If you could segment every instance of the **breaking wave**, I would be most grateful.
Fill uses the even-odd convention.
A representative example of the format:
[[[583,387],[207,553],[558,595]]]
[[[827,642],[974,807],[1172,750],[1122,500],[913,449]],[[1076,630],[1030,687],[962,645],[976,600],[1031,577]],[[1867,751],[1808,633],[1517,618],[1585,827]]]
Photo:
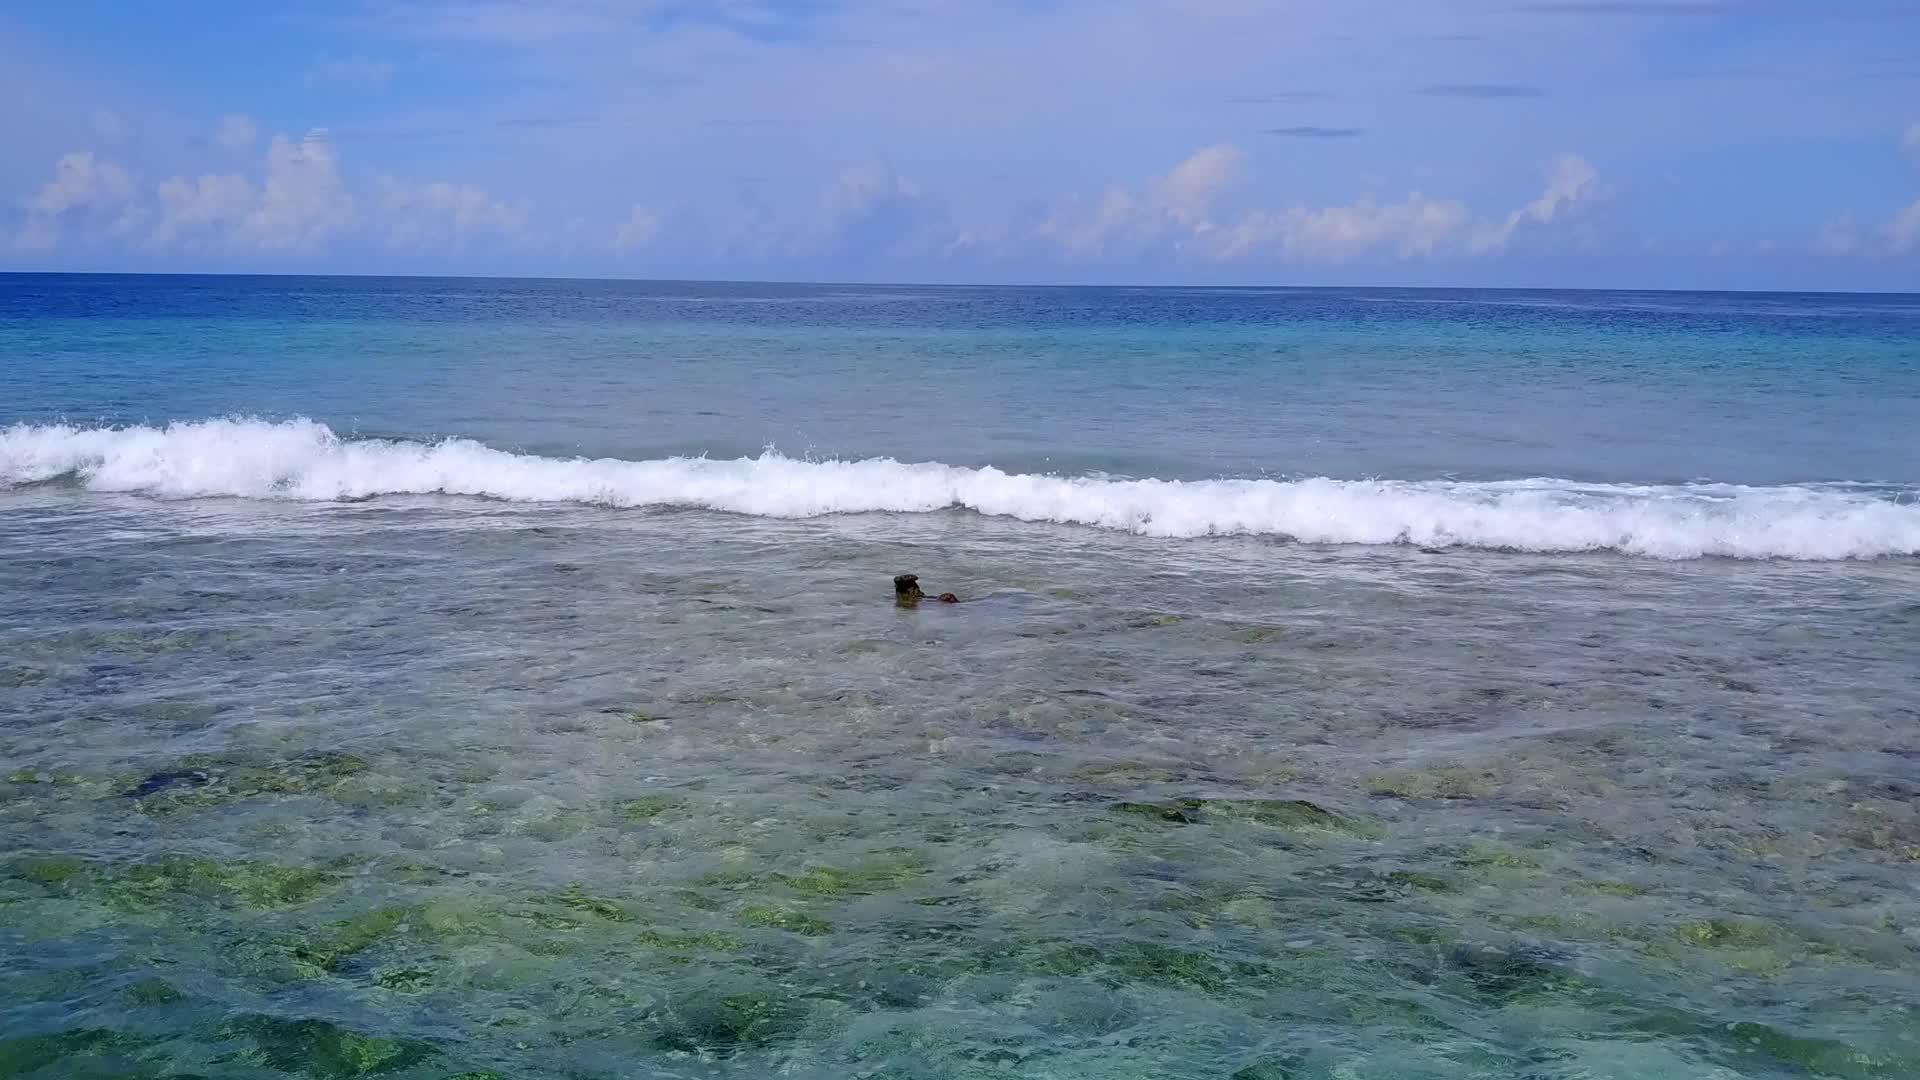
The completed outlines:
[[[1852,486],[1598,485],[1548,479],[1501,482],[1303,480],[1125,480],[1028,474],[885,459],[810,462],[769,454],[736,460],[677,458],[641,461],[549,457],[506,452],[464,438],[430,442],[342,439],[320,422],[219,419],[152,427],[17,425],[0,431],[0,488],[65,479],[90,489],[174,498],[219,497],[328,501],[405,494],[445,494],[521,502],[696,508],[784,519],[863,512],[923,513],[957,508],[995,516],[1097,527],[1157,537],[1266,536],[1322,544],[1454,546],[1546,552],[1604,551],[1670,559],[1713,557],[1831,560],[1920,555],[1920,506],[1911,493]]]

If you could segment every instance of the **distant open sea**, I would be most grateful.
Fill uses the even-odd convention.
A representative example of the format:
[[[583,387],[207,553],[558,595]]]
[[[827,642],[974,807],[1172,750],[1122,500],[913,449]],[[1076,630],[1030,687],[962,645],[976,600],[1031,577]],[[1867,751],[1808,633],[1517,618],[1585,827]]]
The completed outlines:
[[[1920,1077],[1920,296],[1434,290],[954,288],[444,279],[0,275],[0,1077],[809,1080],[1606,1080]],[[965,603],[896,608],[889,578],[908,571]]]

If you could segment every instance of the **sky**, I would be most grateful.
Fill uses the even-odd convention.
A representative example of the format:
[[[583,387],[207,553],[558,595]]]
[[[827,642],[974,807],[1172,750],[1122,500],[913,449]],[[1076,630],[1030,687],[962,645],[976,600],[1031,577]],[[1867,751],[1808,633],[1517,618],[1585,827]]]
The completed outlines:
[[[841,281],[1744,288],[1920,291],[1920,0],[200,0],[190,5],[98,0],[8,0],[0,15],[0,270],[452,274]]]

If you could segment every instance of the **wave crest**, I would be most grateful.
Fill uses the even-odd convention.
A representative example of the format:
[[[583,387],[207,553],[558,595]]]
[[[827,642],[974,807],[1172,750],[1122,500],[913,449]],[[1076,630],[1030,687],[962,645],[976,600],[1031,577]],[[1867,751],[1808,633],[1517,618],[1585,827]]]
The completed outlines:
[[[546,457],[501,451],[473,441],[344,440],[320,422],[222,419],[149,427],[18,425],[0,431],[0,486],[71,478],[89,489],[181,498],[210,496],[328,501],[402,494],[473,496],[519,502],[698,508],[783,519],[861,512],[925,513],[959,507],[992,516],[1098,527],[1157,537],[1270,536],[1323,544],[1455,546],[1548,552],[1611,551],[1667,559],[1714,557],[1831,560],[1920,555],[1920,504],[1855,487],[1586,485],[1557,480],[1475,483],[1430,481],[1254,480],[1173,481],[1059,477],[893,460],[802,461],[770,453],[751,459],[676,458],[642,461]]]

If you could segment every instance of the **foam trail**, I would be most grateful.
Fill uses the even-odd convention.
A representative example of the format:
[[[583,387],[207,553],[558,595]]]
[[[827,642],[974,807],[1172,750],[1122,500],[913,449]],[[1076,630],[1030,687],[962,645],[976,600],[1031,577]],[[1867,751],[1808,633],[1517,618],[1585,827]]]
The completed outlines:
[[[1326,544],[1409,544],[1562,552],[1607,550],[1666,559],[1718,557],[1826,560],[1920,555],[1920,503],[1846,486],[1584,485],[1555,480],[1485,483],[1307,480],[1162,481],[1055,477],[882,459],[810,462],[769,454],[755,459],[586,460],[514,454],[458,438],[434,443],[340,439],[323,424],[235,419],[123,428],[17,425],[0,431],[0,487],[69,478],[90,489],[180,498],[217,496],[266,499],[335,500],[407,493],[476,496],[519,502],[698,508],[781,518],[878,511],[915,513],[957,508],[1023,520],[1077,524],[1159,537],[1265,535]]]

